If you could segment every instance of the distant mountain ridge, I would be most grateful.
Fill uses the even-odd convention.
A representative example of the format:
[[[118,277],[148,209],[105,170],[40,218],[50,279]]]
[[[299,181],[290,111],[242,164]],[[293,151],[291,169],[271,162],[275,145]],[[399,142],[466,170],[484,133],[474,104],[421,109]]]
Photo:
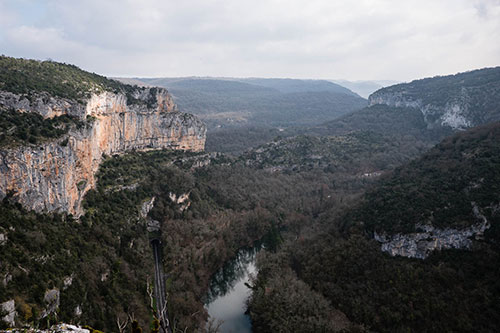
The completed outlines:
[[[209,83],[221,86],[227,88],[231,88],[230,84],[223,86],[222,82],[230,83],[235,82],[272,89],[276,92],[288,93],[305,92],[312,92],[327,91],[341,93],[355,96],[359,96],[349,89],[341,85],[331,81],[315,79],[302,79],[280,78],[234,78],[230,77],[226,78],[210,77],[174,77],[172,78],[134,78],[128,79],[138,82],[143,82],[151,85],[168,86],[178,88],[200,88],[204,89],[203,83]],[[253,89],[249,87],[247,89]]]
[[[341,93],[356,96],[360,96],[344,86],[325,80],[315,80],[309,79],[310,80],[279,78],[268,78],[264,79],[260,78],[247,78],[245,79],[234,79],[238,81],[257,85],[272,88],[280,91],[284,93],[311,92],[322,92],[327,91]]]
[[[157,79],[137,79],[150,85],[161,86],[167,86],[177,90],[189,90],[207,93],[228,93],[251,94],[255,93],[274,94],[279,93],[279,90],[269,87],[233,80],[227,80],[211,78],[186,78],[176,79],[161,78]]]
[[[142,83],[148,86],[160,86],[168,89],[181,111],[192,113],[201,117],[207,124],[210,130],[229,127],[256,126],[269,128],[311,125],[316,125],[367,106],[367,101],[348,89],[334,83],[324,80],[273,79],[253,78],[222,78],[200,77],[186,77],[184,78],[142,78],[120,79],[124,82]]]

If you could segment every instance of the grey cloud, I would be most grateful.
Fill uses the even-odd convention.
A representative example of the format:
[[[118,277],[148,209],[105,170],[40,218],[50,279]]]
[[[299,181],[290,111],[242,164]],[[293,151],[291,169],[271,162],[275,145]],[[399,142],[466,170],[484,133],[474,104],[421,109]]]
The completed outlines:
[[[474,8],[476,9],[477,13],[478,16],[482,18],[488,18],[489,14],[493,11],[497,10],[497,12],[500,8],[500,0],[475,0]]]
[[[402,80],[437,74],[443,74],[480,67],[498,65],[499,54],[500,2],[495,0],[394,1],[384,0],[335,1],[323,0],[297,1],[264,0],[242,1],[195,0],[176,1],[152,0],[88,0],[76,1],[50,0],[44,2],[45,9],[38,19],[24,22],[22,11],[15,1],[8,1],[5,8],[22,18],[8,25],[0,19],[0,46],[7,54],[29,57],[46,57],[74,63],[87,69],[110,75],[165,76],[200,75],[227,76],[245,76],[366,79],[387,78]],[[21,0],[26,5],[34,0]]]

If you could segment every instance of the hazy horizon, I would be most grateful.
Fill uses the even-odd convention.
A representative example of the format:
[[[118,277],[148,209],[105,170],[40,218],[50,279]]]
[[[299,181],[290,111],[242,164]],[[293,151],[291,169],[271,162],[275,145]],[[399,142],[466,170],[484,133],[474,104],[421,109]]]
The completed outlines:
[[[239,79],[243,80],[250,79],[261,79],[298,80],[308,81],[309,80],[313,81],[316,80],[332,82],[342,82],[342,81],[354,83],[374,82],[387,84],[391,84],[402,83],[403,81],[384,79],[362,80],[364,79],[356,80],[351,80],[343,78],[306,78],[284,77],[273,77],[251,76],[210,76],[190,75],[188,76],[108,76],[109,78],[126,79],[160,79],[164,78],[169,79],[187,79],[191,78],[196,79],[209,79],[228,80]],[[419,78],[409,80],[411,81]]]

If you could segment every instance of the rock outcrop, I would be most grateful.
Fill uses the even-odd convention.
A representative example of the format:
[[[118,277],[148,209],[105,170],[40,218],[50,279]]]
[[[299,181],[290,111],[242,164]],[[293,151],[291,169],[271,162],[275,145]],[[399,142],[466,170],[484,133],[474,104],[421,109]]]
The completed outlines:
[[[190,192],[177,195],[175,193],[169,192],[169,196],[170,200],[178,205],[178,208],[180,212],[182,212],[190,207],[191,203],[189,200]]]
[[[80,205],[83,197],[87,191],[95,186],[95,174],[104,154],[109,155],[118,154],[133,150],[142,151],[165,148],[198,151],[204,150],[206,127],[202,122],[192,115],[178,112],[172,99],[165,89],[155,88],[137,89],[128,97],[121,93],[104,92],[99,94],[94,94],[83,104],[75,101],[37,94],[29,100],[25,97],[7,92],[0,92],[0,108],[13,108],[22,112],[36,112],[46,117],[68,114],[86,121],[83,128],[73,130],[63,138],[41,145],[28,145],[23,147],[0,150],[0,199],[9,195],[29,209],[40,211],[54,211],[67,212],[77,216],[82,214]]]
[[[141,209],[140,214],[141,217],[146,220],[146,227],[148,232],[159,232],[161,228],[161,225],[159,221],[154,220],[148,216],[149,212],[153,209],[156,197],[152,197],[150,200],[146,200],[142,205]],[[130,245],[133,246],[133,244]]]
[[[85,117],[85,106],[82,104],[74,100],[52,96],[45,92],[34,94],[28,98],[27,96],[5,91],[0,91],[0,105],[5,107],[23,111],[24,112],[36,112],[46,118],[52,118],[56,116],[66,115],[65,114],[77,117]]]
[[[416,229],[420,231],[415,233],[405,234],[398,233],[390,236],[383,234],[374,233],[374,239],[381,243],[381,250],[388,253],[392,256],[402,256],[410,258],[426,259],[434,250],[451,249],[470,249],[473,237],[477,239],[483,236],[484,232],[491,226],[485,216],[481,214],[478,206],[473,203],[473,213],[476,219],[482,221],[467,228],[458,230],[450,228],[440,229],[430,225],[416,225]]]
[[[41,318],[43,318],[53,313],[56,313],[59,307],[60,303],[60,293],[59,289],[55,288],[53,289],[45,291],[44,300],[46,307],[46,308],[42,313],[40,317]]]
[[[4,315],[0,320],[1,320],[8,325],[12,327],[15,325],[15,318],[17,314],[16,310],[15,309],[15,301],[13,300],[9,300],[0,304],[0,309],[4,314]]]

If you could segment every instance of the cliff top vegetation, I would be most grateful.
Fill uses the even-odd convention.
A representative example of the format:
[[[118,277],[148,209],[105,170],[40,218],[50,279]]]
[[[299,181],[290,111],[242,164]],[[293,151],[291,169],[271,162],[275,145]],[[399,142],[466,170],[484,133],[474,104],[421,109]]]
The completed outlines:
[[[12,109],[0,111],[0,148],[20,145],[33,144],[37,144],[47,140],[52,140],[60,137],[69,132],[72,127],[81,128],[85,123],[74,117],[64,115],[46,119],[36,113],[23,113]],[[67,140],[60,144],[67,145]]]
[[[93,93],[100,93],[107,91],[118,93],[119,92],[126,94],[129,101],[135,101],[131,93],[138,89],[146,89],[125,84],[112,80],[100,75],[82,70],[74,65],[60,63],[50,60],[41,61],[28,59],[7,57],[2,55],[0,58],[0,90],[12,92],[12,93],[25,95],[29,98],[34,93],[40,93],[45,92],[52,96],[76,100],[80,102],[89,97]]]

